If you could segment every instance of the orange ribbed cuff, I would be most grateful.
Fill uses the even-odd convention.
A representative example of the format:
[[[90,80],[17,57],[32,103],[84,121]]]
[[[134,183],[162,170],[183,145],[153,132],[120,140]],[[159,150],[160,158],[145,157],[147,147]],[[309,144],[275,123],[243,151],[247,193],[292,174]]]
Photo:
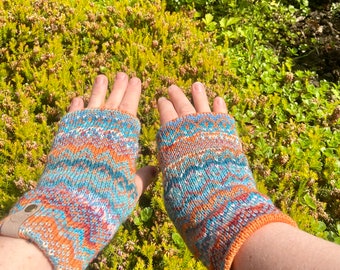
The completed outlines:
[[[268,224],[276,222],[285,223],[297,227],[297,225],[295,221],[287,215],[283,213],[278,214],[270,214],[261,216],[257,219],[248,224],[241,232],[237,237],[231,246],[227,255],[225,259],[225,265],[224,269],[229,270],[231,267],[234,259],[241,247],[256,231]]]

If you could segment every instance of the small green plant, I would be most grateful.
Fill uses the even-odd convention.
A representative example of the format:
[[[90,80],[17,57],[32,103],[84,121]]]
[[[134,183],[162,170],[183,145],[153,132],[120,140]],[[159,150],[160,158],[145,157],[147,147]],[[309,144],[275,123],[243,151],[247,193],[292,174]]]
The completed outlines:
[[[141,212],[140,217],[136,216],[133,221],[135,225],[142,225],[144,221],[145,222],[149,221],[153,213],[153,212],[152,208],[148,207],[144,208]]]

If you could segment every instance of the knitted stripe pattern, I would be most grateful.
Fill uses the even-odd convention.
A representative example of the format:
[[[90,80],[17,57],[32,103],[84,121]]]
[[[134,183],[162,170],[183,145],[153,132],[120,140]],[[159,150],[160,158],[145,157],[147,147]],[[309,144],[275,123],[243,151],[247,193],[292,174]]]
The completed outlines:
[[[34,204],[39,206],[39,210],[25,221],[20,228],[19,237],[32,241],[44,252],[56,269],[84,269],[98,253],[110,241],[120,225],[132,211],[136,203],[137,197],[137,192],[134,180],[135,172],[135,162],[138,151],[138,139],[141,125],[137,119],[120,111],[95,109],[97,110],[83,110],[68,114],[62,119],[44,172],[36,189],[25,194],[11,211],[11,214],[21,210],[30,205]]]
[[[228,114],[204,113],[202,114],[188,115],[170,122],[160,129],[157,135],[157,139],[159,154],[159,160],[164,179],[164,195],[165,205],[169,215],[192,253],[198,258],[210,269],[230,269],[233,260],[240,247],[251,234],[264,225],[271,222],[282,222],[295,225],[294,221],[279,211],[268,198],[257,191],[255,183],[235,127],[235,120]]]

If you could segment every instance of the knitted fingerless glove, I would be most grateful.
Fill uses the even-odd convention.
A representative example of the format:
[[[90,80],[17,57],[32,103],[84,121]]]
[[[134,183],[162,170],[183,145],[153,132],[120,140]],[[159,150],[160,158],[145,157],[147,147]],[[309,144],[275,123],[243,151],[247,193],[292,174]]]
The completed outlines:
[[[138,196],[134,180],[135,170],[135,162],[137,155],[140,124],[137,119],[119,111],[95,109],[97,110],[83,110],[68,114],[61,120],[59,130],[57,134],[44,171],[37,188],[25,194],[11,211],[10,215],[2,222],[1,233],[5,234],[9,229],[5,226],[10,219],[16,221],[27,215],[26,219],[19,225],[17,233],[19,237],[32,241],[42,250],[56,269],[84,269],[110,241],[120,225],[133,210]]]
[[[241,142],[236,131],[234,118],[226,114],[204,113],[182,117],[168,123],[157,133],[157,139],[159,154],[159,160],[164,179],[164,195],[165,205],[169,215],[192,253],[198,258],[210,269],[229,269],[236,254],[244,242],[257,230],[266,224],[272,222],[282,222],[295,225],[294,221],[279,211],[268,198],[258,192],[250,169],[242,149]]]

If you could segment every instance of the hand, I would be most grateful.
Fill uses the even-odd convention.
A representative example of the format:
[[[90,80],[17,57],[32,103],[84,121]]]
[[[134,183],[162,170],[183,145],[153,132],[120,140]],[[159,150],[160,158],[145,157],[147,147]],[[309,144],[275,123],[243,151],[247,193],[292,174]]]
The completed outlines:
[[[107,78],[101,75],[96,78],[88,105],[85,110],[82,98],[75,98],[72,102],[68,114],[60,121],[58,130],[43,173],[36,188],[26,193],[11,210],[9,217],[0,222],[1,234],[7,236],[26,239],[36,244],[47,257],[55,268],[67,268],[74,269],[85,268],[92,259],[109,243],[121,224],[133,210],[139,197],[156,173],[155,167],[150,166],[144,167],[136,172],[135,168],[138,151],[138,141],[140,129],[140,123],[136,117],[138,104],[141,91],[141,84],[138,78],[129,79],[125,73],[118,73],[111,93],[105,102],[105,98],[108,84]]]
[[[158,157],[164,180],[164,203],[169,216],[194,256],[198,258],[210,269],[229,269],[236,254],[246,239],[258,229],[271,222],[284,222],[290,224],[295,224],[290,218],[280,212],[267,197],[258,192],[245,155],[242,150],[242,145],[236,130],[235,120],[228,114],[225,102],[219,97],[215,98],[212,113],[203,86],[199,83],[195,83],[192,87],[193,106],[181,90],[176,86],[170,86],[169,91],[170,100],[159,98],[158,105],[162,126],[157,135]]]
[[[134,117],[137,117],[137,113],[141,92],[141,82],[139,78],[135,77],[129,79],[127,73],[117,72],[112,90],[108,98],[106,99],[108,84],[108,78],[104,75],[97,76],[93,85],[92,92],[87,106],[85,109],[98,109],[99,108],[113,110],[117,110],[128,113]],[[140,169],[136,172],[135,181],[139,196],[140,196],[156,176],[158,170],[153,166],[147,166]],[[84,109],[84,100],[78,96],[71,101],[68,112],[74,112]]]
[[[161,125],[164,126],[168,122],[177,118],[190,114],[211,112],[208,99],[204,87],[201,83],[197,82],[192,85],[192,95],[194,103],[194,107],[185,95],[180,88],[174,85],[170,86],[168,90],[170,101],[162,96],[158,101],[158,109],[160,113],[160,117]],[[213,112],[218,113],[227,113],[227,109],[226,105],[224,101],[221,97],[215,97],[213,104]]]

